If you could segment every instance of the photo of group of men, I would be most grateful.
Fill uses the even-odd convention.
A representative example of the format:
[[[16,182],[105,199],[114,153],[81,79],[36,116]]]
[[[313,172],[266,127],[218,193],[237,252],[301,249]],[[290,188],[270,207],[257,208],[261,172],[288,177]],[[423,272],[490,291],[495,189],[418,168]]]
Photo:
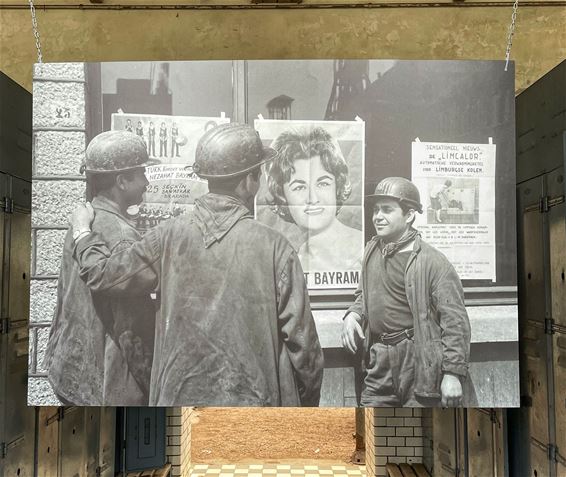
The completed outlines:
[[[483,226],[476,217],[481,211],[478,177],[435,176],[426,168],[421,176],[413,158],[413,176],[383,176],[370,186],[364,184],[367,136],[364,121],[256,120],[251,124],[224,118],[138,115],[112,114],[112,129],[95,135],[86,146],[83,170],[92,199],[77,204],[69,218],[58,281],[57,302],[45,355],[46,375],[57,398],[63,405],[122,406],[320,406],[326,357],[311,305],[313,293],[328,290],[349,293],[352,299],[341,311],[338,341],[359,372],[358,407],[481,407],[470,373],[472,328],[460,272],[435,240],[444,227]],[[152,144],[154,120],[168,128],[171,140],[173,124],[183,132],[174,134],[179,148],[155,154]],[[486,182],[494,176],[495,155],[482,158]],[[485,243],[486,254],[496,253],[491,243]],[[481,276],[490,278],[493,271],[486,268]]]
[[[78,205],[72,216],[60,281],[61,298],[48,348],[49,378],[63,404],[118,405],[181,405],[318,406],[324,361],[310,307],[300,257],[282,235],[257,223],[251,216],[262,172],[279,158],[277,150],[263,146],[259,135],[251,126],[231,122],[208,130],[198,142],[193,170],[208,182],[209,193],[196,199],[191,219],[170,220],[140,236],[126,219],[127,208],[140,203],[148,183],[144,169],[151,163],[142,139],[127,131],[110,131],[93,138],[86,151],[86,173],[96,192],[92,204]],[[345,314],[342,338],[344,347],[354,354],[363,346],[367,367],[361,404],[367,406],[455,406],[463,403],[470,343],[470,330],[460,279],[445,257],[421,239],[413,225],[415,214],[424,212],[418,189],[407,178],[393,177],[382,180],[365,202],[373,211],[374,238],[367,246],[362,265],[362,280],[353,306]],[[77,336],[76,301],[90,293],[93,300],[83,300],[81,313],[100,317],[100,336],[91,345],[94,354],[98,343],[107,342],[103,355],[84,364],[76,359],[77,349],[62,337]],[[322,175],[335,196],[335,177],[328,171]],[[150,294],[160,293],[157,322]],[[336,214],[336,206],[315,202],[316,206]],[[412,296],[405,287],[408,279],[416,292]],[[293,184],[298,180],[291,177],[284,184]],[[72,378],[82,386],[68,385]],[[419,284],[421,276],[431,277]],[[84,379],[86,372],[94,379]]]
[[[157,137],[159,144],[159,153],[158,157],[168,157],[168,142],[170,145],[170,157],[180,157],[180,147],[186,144],[187,140],[185,136],[179,135],[179,129],[177,123],[173,122],[168,130],[167,123],[162,121],[159,126]],[[142,120],[138,120],[135,126],[135,130],[131,119],[127,118],[123,129],[129,132],[133,132],[143,140],[147,145],[148,155],[152,157],[157,157],[155,143],[156,145],[156,129],[153,121],[150,121],[145,128]]]

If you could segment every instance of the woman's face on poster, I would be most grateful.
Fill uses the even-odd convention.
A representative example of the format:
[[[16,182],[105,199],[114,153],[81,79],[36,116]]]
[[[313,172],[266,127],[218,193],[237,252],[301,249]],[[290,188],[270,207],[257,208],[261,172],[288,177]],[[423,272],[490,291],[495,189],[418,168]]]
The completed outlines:
[[[294,170],[291,174],[289,182],[283,184],[283,192],[292,218],[299,227],[314,232],[318,232],[328,227],[336,217],[336,183],[335,176],[324,168],[318,155],[310,158],[298,159],[293,163]]]

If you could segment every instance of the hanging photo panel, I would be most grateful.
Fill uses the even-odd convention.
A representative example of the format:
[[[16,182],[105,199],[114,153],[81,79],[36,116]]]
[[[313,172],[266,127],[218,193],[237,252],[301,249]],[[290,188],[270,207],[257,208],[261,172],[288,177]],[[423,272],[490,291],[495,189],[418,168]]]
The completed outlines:
[[[372,60],[291,60],[37,64],[34,73],[34,168],[32,214],[32,280],[28,401],[30,405],[143,406],[514,407],[519,405],[515,198],[514,72],[498,61],[406,61]]]

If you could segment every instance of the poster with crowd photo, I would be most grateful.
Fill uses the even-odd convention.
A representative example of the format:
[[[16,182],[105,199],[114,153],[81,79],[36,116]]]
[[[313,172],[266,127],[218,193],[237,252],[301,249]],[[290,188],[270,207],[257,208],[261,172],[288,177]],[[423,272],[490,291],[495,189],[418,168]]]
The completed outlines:
[[[425,240],[443,252],[454,266],[461,279],[479,279],[496,281],[495,202],[495,169],[496,145],[491,143],[483,144],[443,143],[414,141],[412,145],[412,179],[419,189],[423,203],[424,211],[423,215],[417,214],[416,225]]]
[[[278,153],[275,159],[265,166],[261,189],[256,198],[256,216],[258,220],[282,232],[297,250],[309,289],[343,289],[356,288],[359,281],[364,244],[363,229],[363,195],[365,123],[361,120],[351,121],[314,121],[266,120],[261,118],[254,121],[254,125],[265,145],[274,148]]]
[[[195,199],[208,191],[207,182],[196,175],[192,169],[197,144],[201,136],[209,129],[219,124],[231,122],[224,114],[219,117],[200,117],[112,113],[111,129],[116,130],[127,130],[136,134],[145,141],[149,157],[160,162],[146,168],[146,176],[149,182],[142,205],[132,207],[129,211],[135,219],[138,229],[143,230],[159,224],[162,220],[183,214],[190,208]]]

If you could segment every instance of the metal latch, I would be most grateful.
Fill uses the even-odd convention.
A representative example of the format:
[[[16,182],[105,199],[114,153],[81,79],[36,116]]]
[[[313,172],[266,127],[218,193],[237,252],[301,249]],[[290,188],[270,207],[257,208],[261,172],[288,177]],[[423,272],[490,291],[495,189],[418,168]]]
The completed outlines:
[[[5,197],[3,198],[4,202],[4,212],[7,213],[12,214],[14,210],[14,200],[8,197]]]

